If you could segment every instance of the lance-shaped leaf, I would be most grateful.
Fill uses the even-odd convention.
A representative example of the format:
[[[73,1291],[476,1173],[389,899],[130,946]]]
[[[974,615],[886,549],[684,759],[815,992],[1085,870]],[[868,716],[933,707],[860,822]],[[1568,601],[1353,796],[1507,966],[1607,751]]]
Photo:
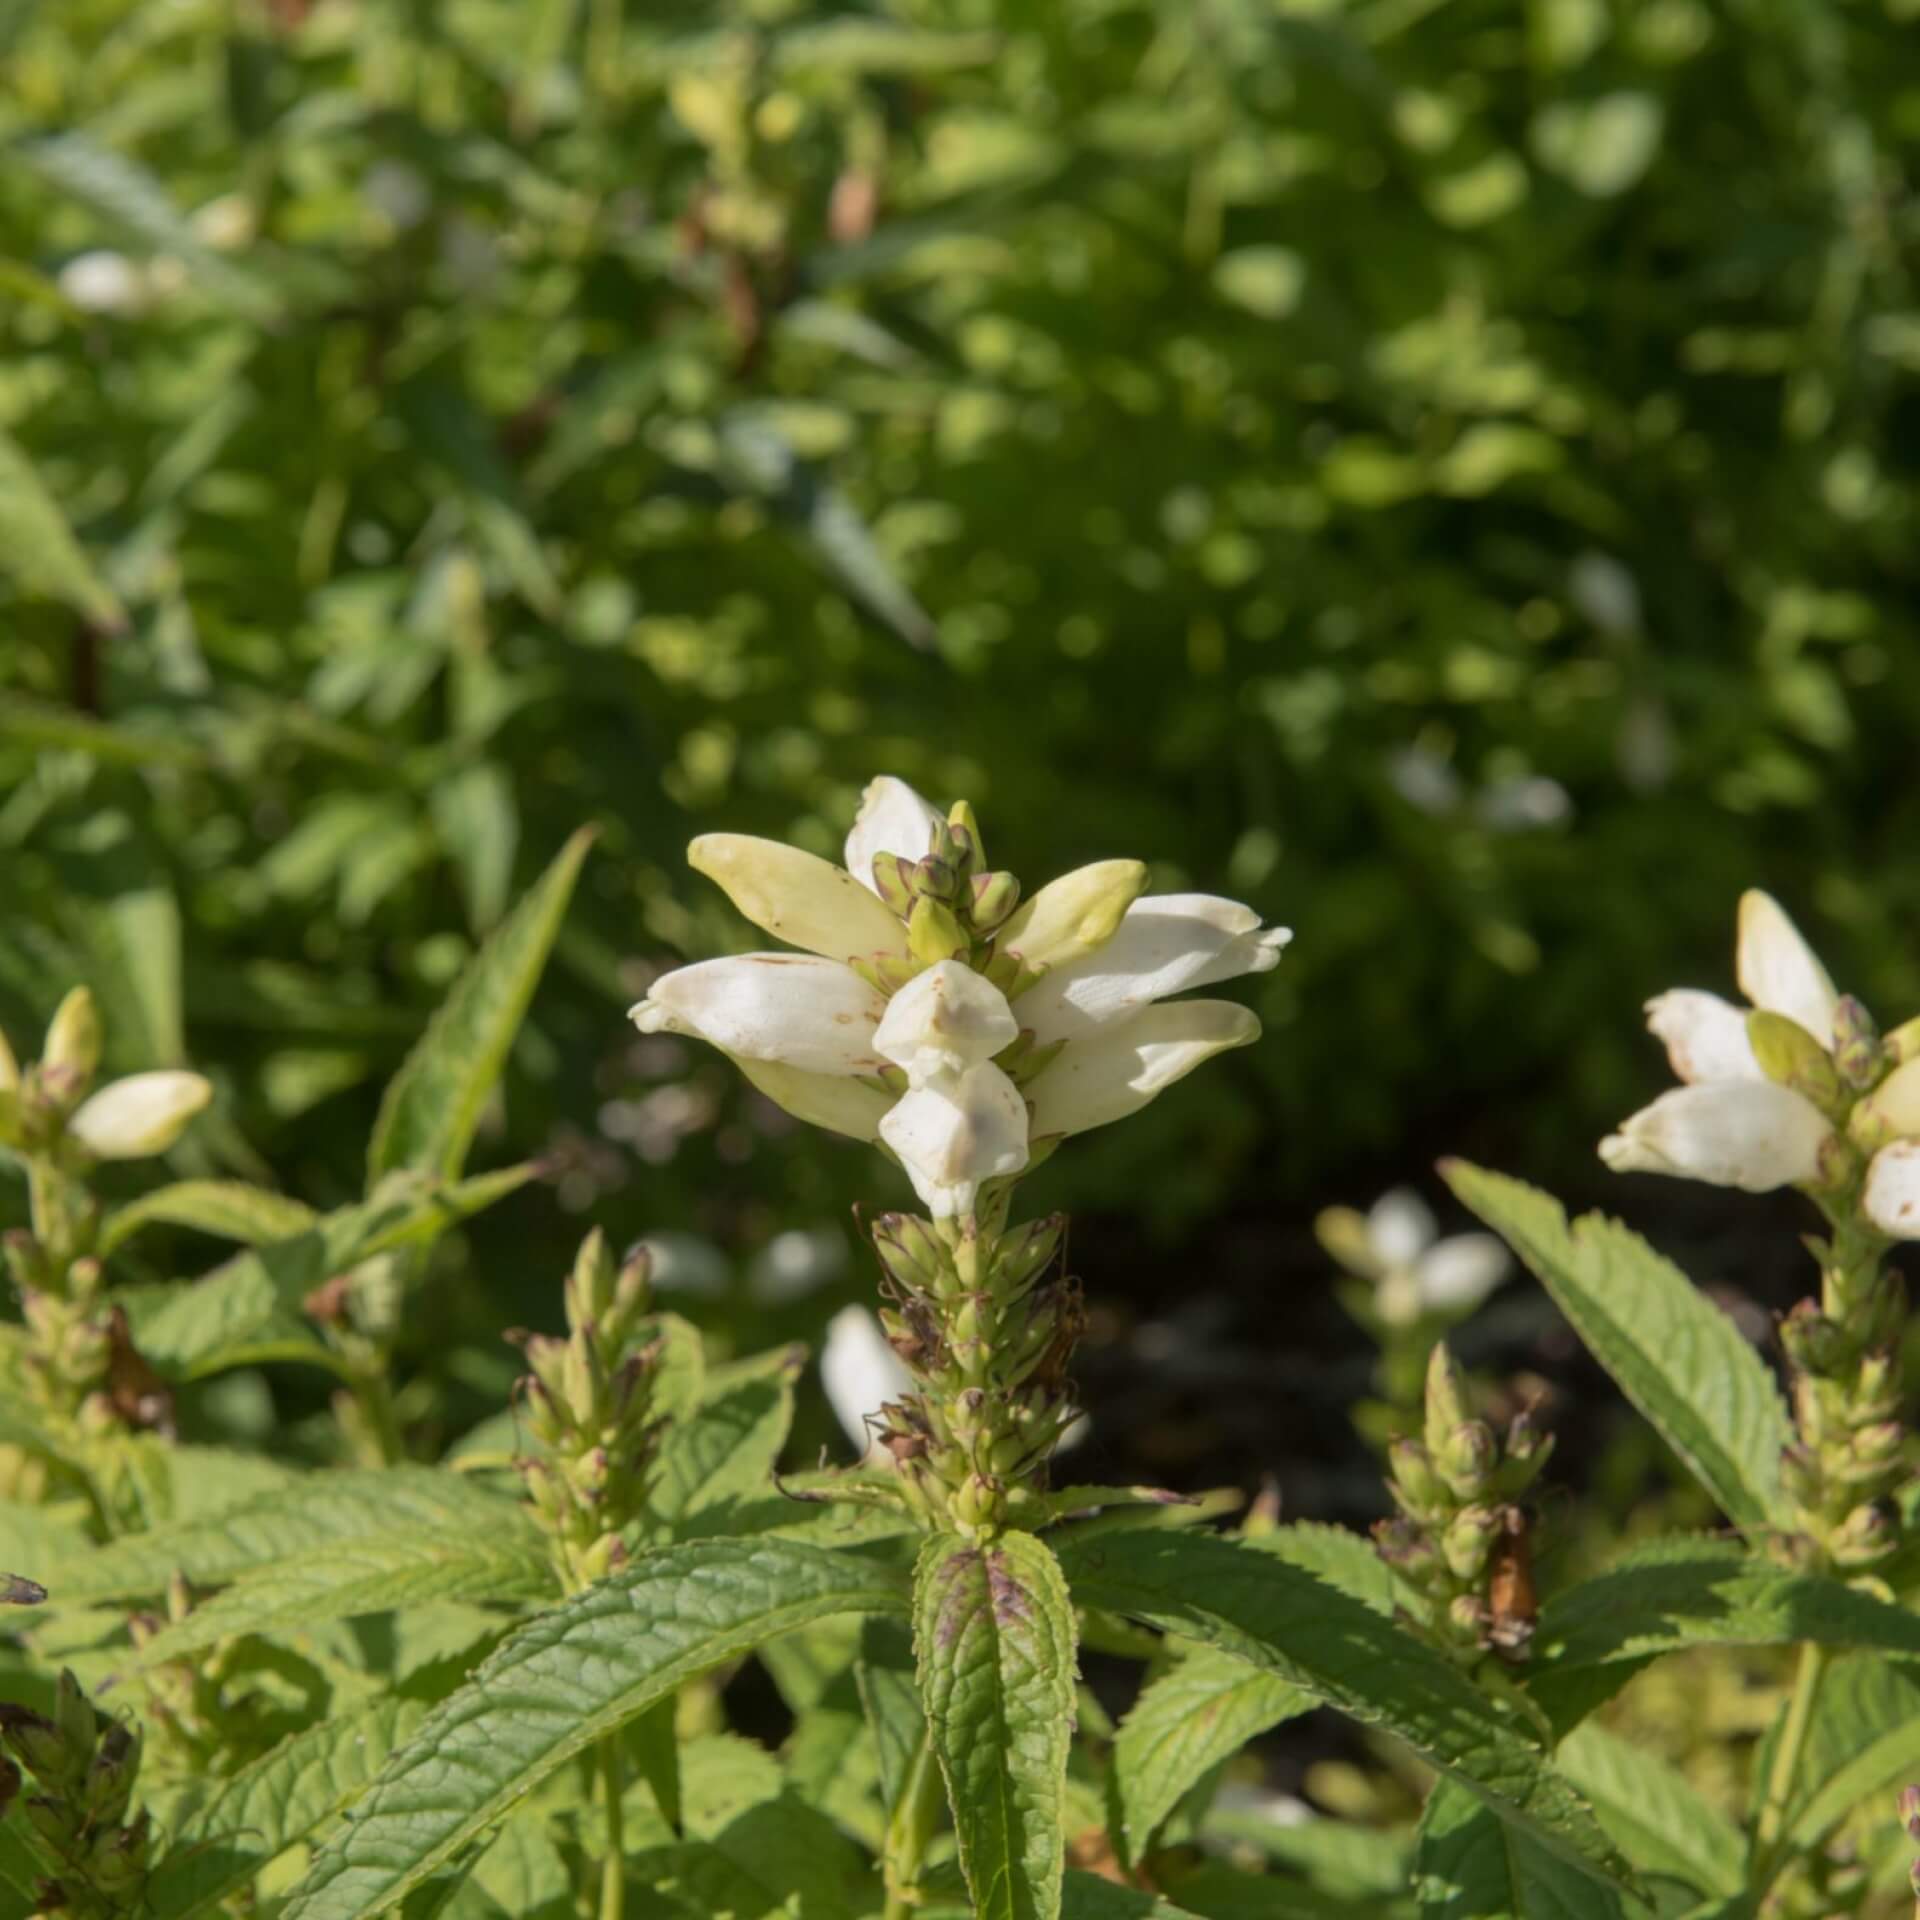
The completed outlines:
[[[791,1542],[716,1540],[652,1554],[522,1628],[484,1663],[469,1683],[440,1705],[385,1768],[348,1826],[319,1853],[283,1911],[282,1920],[372,1920],[427,1880],[569,1758],[644,1712],[685,1683],[774,1636],[836,1613],[902,1610],[907,1598],[897,1577],[852,1555],[834,1555]]]
[[[1814,1850],[1855,1811],[1897,1791],[1900,1786],[1920,1776],[1920,1662],[1861,1653],[1834,1661],[1824,1673],[1807,1731],[1798,1774],[1801,1785],[1788,1813],[1787,1845],[1797,1852]]]
[[[1642,1874],[1676,1880],[1701,1896],[1735,1893],[1743,1886],[1746,1841],[1730,1819],[1696,1790],[1683,1774],[1650,1751],[1631,1745],[1595,1722],[1587,1722],[1562,1742],[1555,1755],[1558,1766],[1589,1799],[1603,1827]]]
[[[1062,1552],[1074,1599],[1219,1648],[1310,1692],[1323,1703],[1398,1736],[1443,1774],[1459,1780],[1479,1795],[1511,1826],[1593,1878],[1624,1883],[1628,1871],[1577,1792],[1495,1706],[1444,1658],[1371,1607],[1273,1555],[1220,1536],[1136,1532],[1111,1535]]]
[[[1594,1213],[1570,1225],[1552,1197],[1513,1179],[1451,1160],[1441,1171],[1462,1202],[1504,1237],[1540,1279],[1575,1330],[1621,1388],[1737,1525],[1759,1528],[1784,1518],[1778,1472],[1780,1452],[1793,1438],[1786,1411],[1767,1366],[1729,1318],[1702,1295],[1683,1273],[1618,1222]]]
[[[24,589],[62,601],[101,627],[119,628],[125,617],[115,595],[92,564],[63,511],[27,455],[11,436],[0,430],[0,568],[13,575]]]
[[[144,1912],[154,1920],[181,1920],[215,1911],[220,1900],[243,1887],[280,1853],[308,1835],[370,1781],[396,1745],[412,1731],[428,1709],[413,1701],[383,1699],[302,1730],[224,1781],[195,1788],[183,1803],[168,1810],[169,1847],[147,1890]]]
[[[403,1167],[451,1179],[460,1172],[487,1099],[498,1080],[561,925],[593,833],[584,828],[572,836],[547,871],[492,934],[460,976],[422,1038],[387,1088],[369,1150],[368,1185]]]
[[[917,1668],[933,1747],[947,1782],[962,1864],[979,1920],[1059,1920],[1064,1867],[1066,1767],[1074,1707],[1075,1647],[1072,1605],[1051,1549],[1034,1536],[1012,1531],[988,1546],[942,1534],[927,1539],[916,1565],[913,1617]]]
[[[1204,1647],[1191,1652],[1148,1683],[1124,1719],[1114,1748],[1113,1775],[1120,1813],[1121,1833],[1129,1858],[1136,1861],[1145,1853],[1155,1831],[1204,1775],[1259,1734],[1318,1705],[1315,1696],[1228,1653]]]
[[[1610,1697],[1647,1661],[1663,1653],[1695,1645],[1787,1645],[1801,1642],[1920,1655],[1920,1618],[1829,1578],[1789,1571],[1747,1555],[1733,1542],[1685,1539],[1659,1542],[1626,1556],[1605,1573],[1554,1597],[1542,1612],[1528,1688],[1563,1733]]]
[[[99,1235],[101,1253],[111,1254],[145,1226],[156,1224],[178,1226],[257,1247],[297,1236],[314,1226],[319,1218],[312,1208],[291,1197],[240,1181],[190,1180],[158,1188],[108,1215]]]
[[[1530,1920],[1550,1915],[1556,1920],[1621,1920],[1627,1909],[1616,1889],[1593,1879],[1523,1833],[1512,1831],[1485,1802],[1454,1781],[1437,1782],[1422,1819],[1416,1862],[1416,1883],[1421,1914],[1433,1920]]]
[[[670,1425],[649,1475],[648,1514],[677,1539],[753,1531],[756,1511],[763,1519],[776,1463],[792,1423],[794,1384],[806,1360],[804,1347],[789,1347],[755,1357],[751,1365],[715,1378],[692,1409]]]

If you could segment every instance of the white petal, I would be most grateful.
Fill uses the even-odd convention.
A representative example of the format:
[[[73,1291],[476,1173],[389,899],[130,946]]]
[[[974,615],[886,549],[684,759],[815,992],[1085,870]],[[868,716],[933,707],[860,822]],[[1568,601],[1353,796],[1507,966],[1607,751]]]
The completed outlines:
[[[864,1306],[849,1304],[831,1318],[820,1358],[821,1381],[827,1398],[849,1439],[864,1457],[873,1439],[864,1417],[913,1389],[912,1377],[888,1343],[876,1316]]]
[[[1431,1247],[1417,1262],[1416,1272],[1422,1304],[1431,1309],[1451,1313],[1463,1313],[1478,1305],[1507,1275],[1512,1264],[1505,1245],[1492,1234],[1472,1233],[1450,1237]]]
[[[1736,972],[1740,986],[1752,1005],[1794,1019],[1824,1047],[1831,1047],[1837,994],[1829,975],[1781,907],[1766,893],[1749,889],[1739,903]]]
[[[1898,1239],[1920,1239],[1920,1141],[1901,1139],[1881,1149],[1871,1161],[1863,1194],[1864,1211],[1880,1230]]]
[[[743,835],[718,833],[699,836],[688,847],[688,863],[723,887],[742,915],[789,944],[837,960],[880,954],[906,955],[905,927],[870,890],[831,862],[782,843]]]
[[[1816,1178],[1822,1148],[1832,1134],[1827,1122],[1808,1101],[1770,1082],[1718,1082],[1680,1088],[1658,1098],[1601,1143],[1600,1155],[1613,1170],[1657,1172],[1758,1192]]]
[[[1260,1034],[1259,1020],[1248,1010],[1234,1003],[1202,1000],[1174,1002],[1148,1008],[1120,1025],[1103,1028],[1086,1039],[1071,1043],[1030,1085],[1034,1136],[1085,1131],[1137,1111],[1164,1089],[1220,1051],[1252,1043]]]
[[[1856,1139],[1885,1138],[1890,1134],[1906,1137],[1920,1136],[1920,1058],[1907,1061],[1897,1068],[1868,1096],[1856,1107],[1852,1122]]]
[[[892,1093],[868,1080],[811,1072],[790,1066],[731,1055],[743,1076],[763,1095],[802,1122],[866,1142],[877,1140],[881,1122],[895,1101]]]
[[[717,959],[678,969],[661,977],[631,1015],[643,1032],[670,1030],[693,1034],[735,1056],[784,1064],[817,1074],[878,1074],[887,1063],[875,1052],[874,1033],[887,1008],[882,995],[837,961],[795,953],[763,953]]]
[[[881,853],[891,853],[916,862],[927,856],[942,818],[914,789],[894,776],[880,776],[867,785],[856,819],[845,843],[845,869],[870,890],[874,890],[872,871],[874,859]]]
[[[1033,1029],[1038,1045],[1079,1035],[1185,990],[1274,966],[1289,935],[1283,928],[1261,932],[1257,912],[1217,895],[1190,894],[1142,897],[1131,903],[1112,937],[1094,951],[1047,973],[1020,1001],[1020,1025]]]
[[[919,1197],[937,1219],[972,1212],[980,1182],[1020,1171],[1028,1159],[1028,1115],[1018,1090],[1000,1069],[989,1064],[941,1077],[904,1095],[880,1123],[880,1135],[903,1163]]]
[[[1695,1084],[1718,1081],[1758,1081],[1766,1079],[1748,1040],[1747,1011],[1709,992],[1677,988],[1647,1001],[1645,1009],[1649,1030],[1664,1044],[1675,1073],[1684,1083]]]
[[[166,1070],[137,1074],[113,1082],[86,1100],[67,1122],[67,1132],[100,1159],[129,1159],[162,1153],[176,1141],[192,1117],[206,1106],[213,1095],[210,1083],[200,1075],[187,1071]]]
[[[1019,1036],[1020,1027],[998,987],[959,960],[945,960],[922,972],[892,996],[873,1039],[877,1052],[907,1071],[913,1085],[942,1072],[959,1072],[990,1059]]]
[[[1086,866],[1052,880],[1014,912],[997,937],[997,950],[1016,955],[1034,969],[1062,967],[1099,948],[1112,938],[1146,882],[1146,867],[1135,860],[1108,860]]]
[[[1367,1219],[1369,1241],[1376,1258],[1389,1267],[1411,1264],[1435,1239],[1438,1224],[1425,1202],[1412,1189],[1401,1187],[1382,1195],[1370,1210]]]

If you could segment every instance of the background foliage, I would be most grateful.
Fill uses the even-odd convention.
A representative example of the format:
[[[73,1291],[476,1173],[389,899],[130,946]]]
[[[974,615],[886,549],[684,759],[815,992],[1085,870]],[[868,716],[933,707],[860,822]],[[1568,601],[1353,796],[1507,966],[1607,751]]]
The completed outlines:
[[[1665,1081],[1635,1013],[1645,991],[1725,980],[1733,895],[1769,885],[1850,985],[1889,1010],[1919,1004],[1914,573],[1920,49],[1911,4],[1161,0],[902,0],[890,8],[623,6],[620,0],[4,0],[0,118],[0,1026],[28,1038],[72,978],[95,984],[119,1069],[191,1057],[221,1093],[174,1168],[273,1177],[322,1206],[358,1195],[377,1095],[471,948],[584,820],[600,834],[480,1156],[549,1155],[555,1200],[615,1233],[692,1228],[739,1263],[701,1312],[748,1342],[817,1330],[828,1294],[793,1303],[782,1272],[835,1262],[842,1207],[871,1184],[867,1160],[802,1137],[677,1043],[637,1040],[621,1017],[654,966],[747,941],[679,860],[688,833],[721,824],[832,848],[873,770],[976,801],[998,860],[1035,880],[1086,856],[1141,852],[1160,884],[1232,891],[1300,934],[1254,997],[1270,1035],[1185,1099],[1053,1163],[1045,1187],[1110,1226],[1093,1286],[1165,1306],[1162,1254],[1218,1209],[1209,1245],[1263,1312],[1313,1210],[1458,1147],[1578,1197],[1594,1193],[1592,1138]],[[406,1332],[433,1391],[497,1399],[506,1320],[546,1320],[572,1224],[523,1195]]]

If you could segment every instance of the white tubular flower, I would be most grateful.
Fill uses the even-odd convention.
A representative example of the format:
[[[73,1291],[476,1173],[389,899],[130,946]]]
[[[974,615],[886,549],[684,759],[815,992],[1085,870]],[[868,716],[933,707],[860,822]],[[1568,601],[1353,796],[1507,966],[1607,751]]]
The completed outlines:
[[[820,1357],[821,1382],[828,1401],[847,1436],[864,1458],[877,1445],[866,1418],[888,1402],[913,1391],[912,1376],[888,1343],[876,1316],[864,1306],[850,1305],[837,1312],[829,1322]]]
[[[1113,937],[1129,907],[1136,901],[1147,877],[1145,865],[1137,860],[1108,860],[1086,866],[1054,879],[1018,908],[998,935],[998,950],[1017,957],[1024,965],[1037,970],[1063,967],[1106,944]]]
[[[758,953],[692,964],[662,976],[631,1015],[642,1032],[675,1031],[695,1035],[737,1057],[779,1064],[816,1074],[875,1075],[887,1065],[875,1047],[875,1033],[888,1009],[886,999],[846,966],[827,959],[792,953]]]
[[[845,843],[844,860],[847,871],[871,891],[878,892],[872,877],[873,863],[879,855],[890,853],[912,863],[926,858],[943,817],[910,786],[893,776],[882,776],[868,783],[859,812]]]
[[[688,863],[722,887],[743,916],[792,945],[840,962],[875,955],[905,957],[906,935],[902,922],[850,873],[798,848],[751,836],[717,833],[698,836],[689,846]]]
[[[1614,1171],[1657,1172],[1757,1192],[1816,1179],[1831,1125],[1810,1099],[1769,1079],[1749,1039],[1749,1009],[1696,989],[1675,989],[1646,1002],[1647,1021],[1684,1085],[1633,1116],[1600,1144],[1601,1156]],[[1736,976],[1753,1009],[1791,1019],[1831,1052],[1838,996],[1827,973],[1779,905],[1762,891],[1748,890],[1739,901]]]
[[[1894,1238],[1906,1240],[1920,1239],[1920,1140],[1903,1139],[1883,1147],[1872,1159],[1862,1196],[1863,1211],[1880,1231]]]
[[[935,1219],[971,1213],[982,1181],[1019,1172],[1028,1160],[1028,1113],[1018,1089],[1000,1068],[984,1063],[959,1072],[946,1071],[904,1095],[881,1120],[879,1134],[905,1167],[918,1195]]]
[[[958,961],[948,959],[926,970],[892,996],[872,1041],[876,1051],[908,1073],[910,1084],[917,1086],[943,1072],[959,1072],[987,1061],[1017,1038],[1020,1028],[1003,994],[982,975]]]
[[[1274,968],[1292,934],[1285,928],[1262,929],[1255,910],[1224,898],[1201,894],[1145,896],[1129,904],[1111,938],[1095,949],[1052,970],[1018,999],[1018,1023],[1034,1032],[1036,1045],[1080,1037],[1188,989]]]
[[[97,1158],[119,1160],[145,1157],[165,1152],[180,1136],[193,1116],[206,1107],[212,1096],[211,1084],[199,1074],[178,1070],[163,1070],[137,1074],[115,1081],[89,1097],[67,1121],[67,1132]]]
[[[892,1105],[893,1097],[885,1088],[866,1080],[808,1071],[781,1064],[732,1054],[733,1063],[758,1092],[800,1121],[868,1143],[878,1140],[880,1123]]]
[[[1815,1180],[1819,1175],[1823,1150],[1834,1135],[1825,1118],[1803,1097],[1770,1082],[1726,1081],[1683,1087],[1669,1092],[1627,1120],[1601,1143],[1600,1156],[1614,1172],[1644,1171],[1691,1178],[1756,1193]]]
[[[1383,1195],[1364,1216],[1346,1207],[1323,1212],[1316,1226],[1323,1244],[1352,1272],[1373,1286],[1375,1311],[1388,1326],[1410,1326],[1429,1313],[1460,1320],[1478,1306],[1511,1272],[1511,1260],[1502,1242],[1490,1233],[1472,1232],[1440,1239],[1436,1219],[1422,1198],[1410,1188],[1396,1188]]]
[[[1033,1109],[1032,1131],[1035,1137],[1083,1132],[1141,1109],[1160,1092],[1221,1051],[1249,1044],[1259,1037],[1260,1022],[1248,1009],[1226,1001],[1188,1001],[1147,1008],[1133,1017],[1070,1045],[1032,1081],[1029,1091]]]

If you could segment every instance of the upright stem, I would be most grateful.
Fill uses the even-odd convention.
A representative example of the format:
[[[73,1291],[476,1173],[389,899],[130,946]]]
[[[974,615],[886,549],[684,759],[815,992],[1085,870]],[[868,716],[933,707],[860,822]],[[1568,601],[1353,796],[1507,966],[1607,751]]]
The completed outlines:
[[[599,1920],[623,1920],[625,1886],[623,1796],[624,1787],[623,1768],[617,1735],[610,1735],[600,1742],[598,1752],[605,1825],[606,1850],[603,1865]]]
[[[1769,1773],[1765,1797],[1756,1819],[1754,1850],[1754,1890],[1763,1894],[1777,1875],[1787,1813],[1828,1654],[1825,1646],[1809,1641],[1801,1647],[1793,1694]]]

